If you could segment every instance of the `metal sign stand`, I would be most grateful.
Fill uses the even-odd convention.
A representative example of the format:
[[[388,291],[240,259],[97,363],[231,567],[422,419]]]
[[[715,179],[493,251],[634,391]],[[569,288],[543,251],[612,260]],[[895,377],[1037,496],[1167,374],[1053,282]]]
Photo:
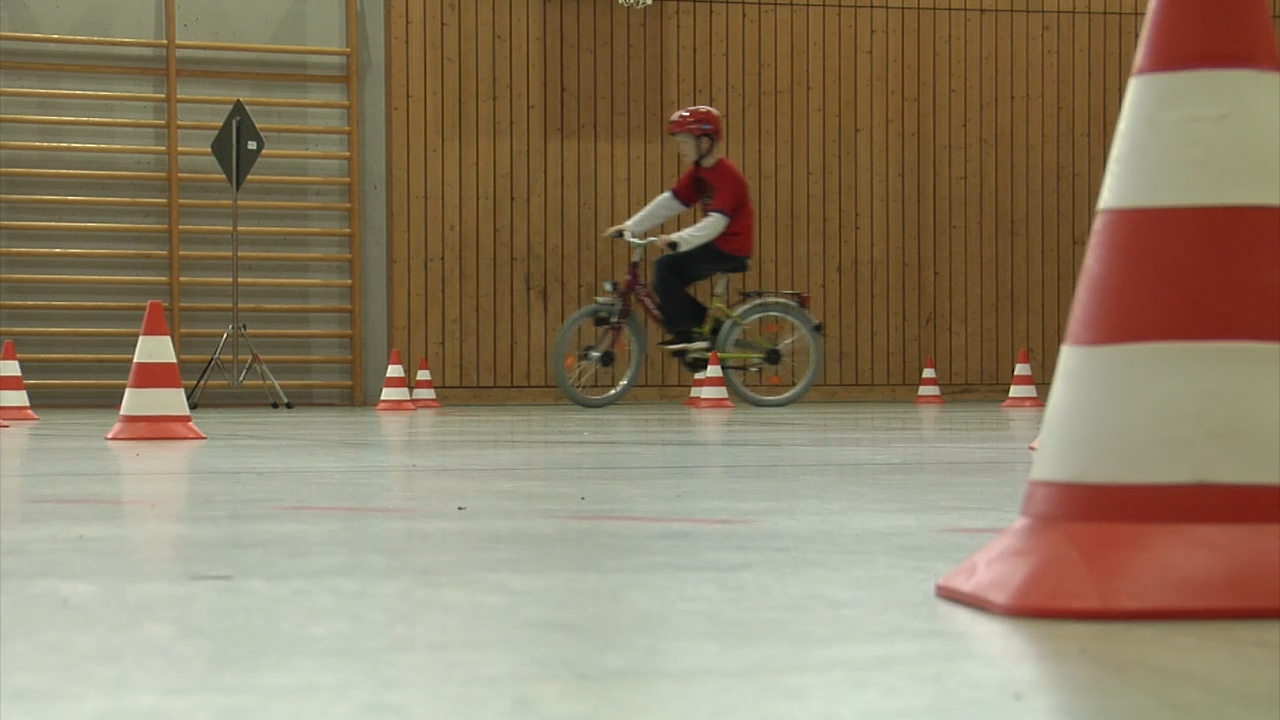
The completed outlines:
[[[240,188],[265,144],[242,103],[238,99],[211,146],[214,156],[218,161],[232,186],[231,215],[231,307],[232,319],[186,399],[191,410],[198,408],[199,399],[207,385],[211,370],[216,367],[231,387],[240,387],[251,371],[256,370],[272,407],[292,409],[293,405],[288,399],[247,335],[247,326],[239,320],[239,233],[238,198]],[[240,343],[242,338],[251,355],[242,372],[237,373]],[[229,374],[220,356],[229,338],[232,346],[231,370]],[[247,121],[250,137],[242,144],[241,121]],[[241,163],[243,153],[247,162]]]

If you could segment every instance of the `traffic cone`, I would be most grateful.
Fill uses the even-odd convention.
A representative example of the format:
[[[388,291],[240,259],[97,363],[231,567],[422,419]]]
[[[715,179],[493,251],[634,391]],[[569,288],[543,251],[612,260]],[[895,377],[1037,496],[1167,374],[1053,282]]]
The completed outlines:
[[[0,420],[23,421],[36,421],[38,417],[31,408],[24,382],[14,343],[12,340],[6,340],[0,350]]]
[[[939,596],[999,613],[1042,617],[1151,619],[1280,617],[1280,321],[1280,143],[1280,56],[1267,0],[1153,0],[1148,7],[1103,178],[1095,215],[1042,425],[1019,518],[1006,530],[939,581]]]
[[[147,304],[129,376],[116,423],[105,437],[109,440],[174,440],[207,439],[194,424],[187,404],[179,367],[161,302],[154,299]]]
[[[682,404],[687,407],[697,407],[701,396],[701,390],[705,382],[706,372],[707,371],[703,370],[696,373],[687,398]]]
[[[411,397],[415,408],[438,408],[442,407],[436,395],[431,374],[425,356],[420,359],[420,361],[413,386]]]
[[[914,404],[940,404],[944,403],[937,377],[933,359],[930,355],[926,359]]]
[[[1000,407],[1043,407],[1044,403],[1039,399],[1031,368],[1028,352],[1025,348],[1019,351],[1007,399],[1002,403]]]
[[[374,407],[375,411],[413,411],[417,408],[412,400],[400,354],[398,348],[391,351],[379,403]]]
[[[710,356],[698,402],[694,407],[698,409],[728,409],[736,407],[729,398],[717,352],[713,350]]]

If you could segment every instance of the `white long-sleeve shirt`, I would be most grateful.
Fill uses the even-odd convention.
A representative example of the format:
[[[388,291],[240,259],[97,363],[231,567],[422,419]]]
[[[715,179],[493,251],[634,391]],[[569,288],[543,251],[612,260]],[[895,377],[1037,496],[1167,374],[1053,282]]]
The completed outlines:
[[[633,235],[641,235],[677,216],[689,207],[680,202],[670,190],[659,195],[624,223],[624,227]],[[709,212],[703,218],[693,225],[669,236],[681,251],[690,249],[711,241],[720,235],[729,226],[729,217],[717,212]]]

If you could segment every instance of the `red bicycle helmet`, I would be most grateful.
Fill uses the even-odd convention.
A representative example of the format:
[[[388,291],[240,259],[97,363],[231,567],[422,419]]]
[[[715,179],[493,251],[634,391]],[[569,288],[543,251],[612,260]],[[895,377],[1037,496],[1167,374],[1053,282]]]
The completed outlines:
[[[668,124],[668,134],[688,133],[695,135],[707,135],[717,142],[720,138],[721,128],[721,116],[718,110],[709,106],[692,106],[676,111],[670,118]]]

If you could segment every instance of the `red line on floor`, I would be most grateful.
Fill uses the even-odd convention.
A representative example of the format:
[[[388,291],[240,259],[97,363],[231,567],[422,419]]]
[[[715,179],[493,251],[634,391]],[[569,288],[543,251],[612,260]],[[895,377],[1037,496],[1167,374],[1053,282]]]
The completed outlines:
[[[729,525],[748,524],[755,521],[746,520],[703,518],[678,517],[638,516],[626,515],[580,515],[576,516],[562,516],[561,519],[591,521],[614,522],[624,522],[658,524],[668,523],[673,524],[715,525]]]
[[[104,499],[80,498],[44,498],[28,501],[33,504],[68,505],[89,505],[112,506],[149,506],[155,503],[143,500],[126,500]]]
[[[271,509],[283,511],[314,512],[338,512],[384,514],[409,513],[415,511],[410,508],[364,507],[352,506],[327,506],[293,505],[291,506],[278,506]]]

